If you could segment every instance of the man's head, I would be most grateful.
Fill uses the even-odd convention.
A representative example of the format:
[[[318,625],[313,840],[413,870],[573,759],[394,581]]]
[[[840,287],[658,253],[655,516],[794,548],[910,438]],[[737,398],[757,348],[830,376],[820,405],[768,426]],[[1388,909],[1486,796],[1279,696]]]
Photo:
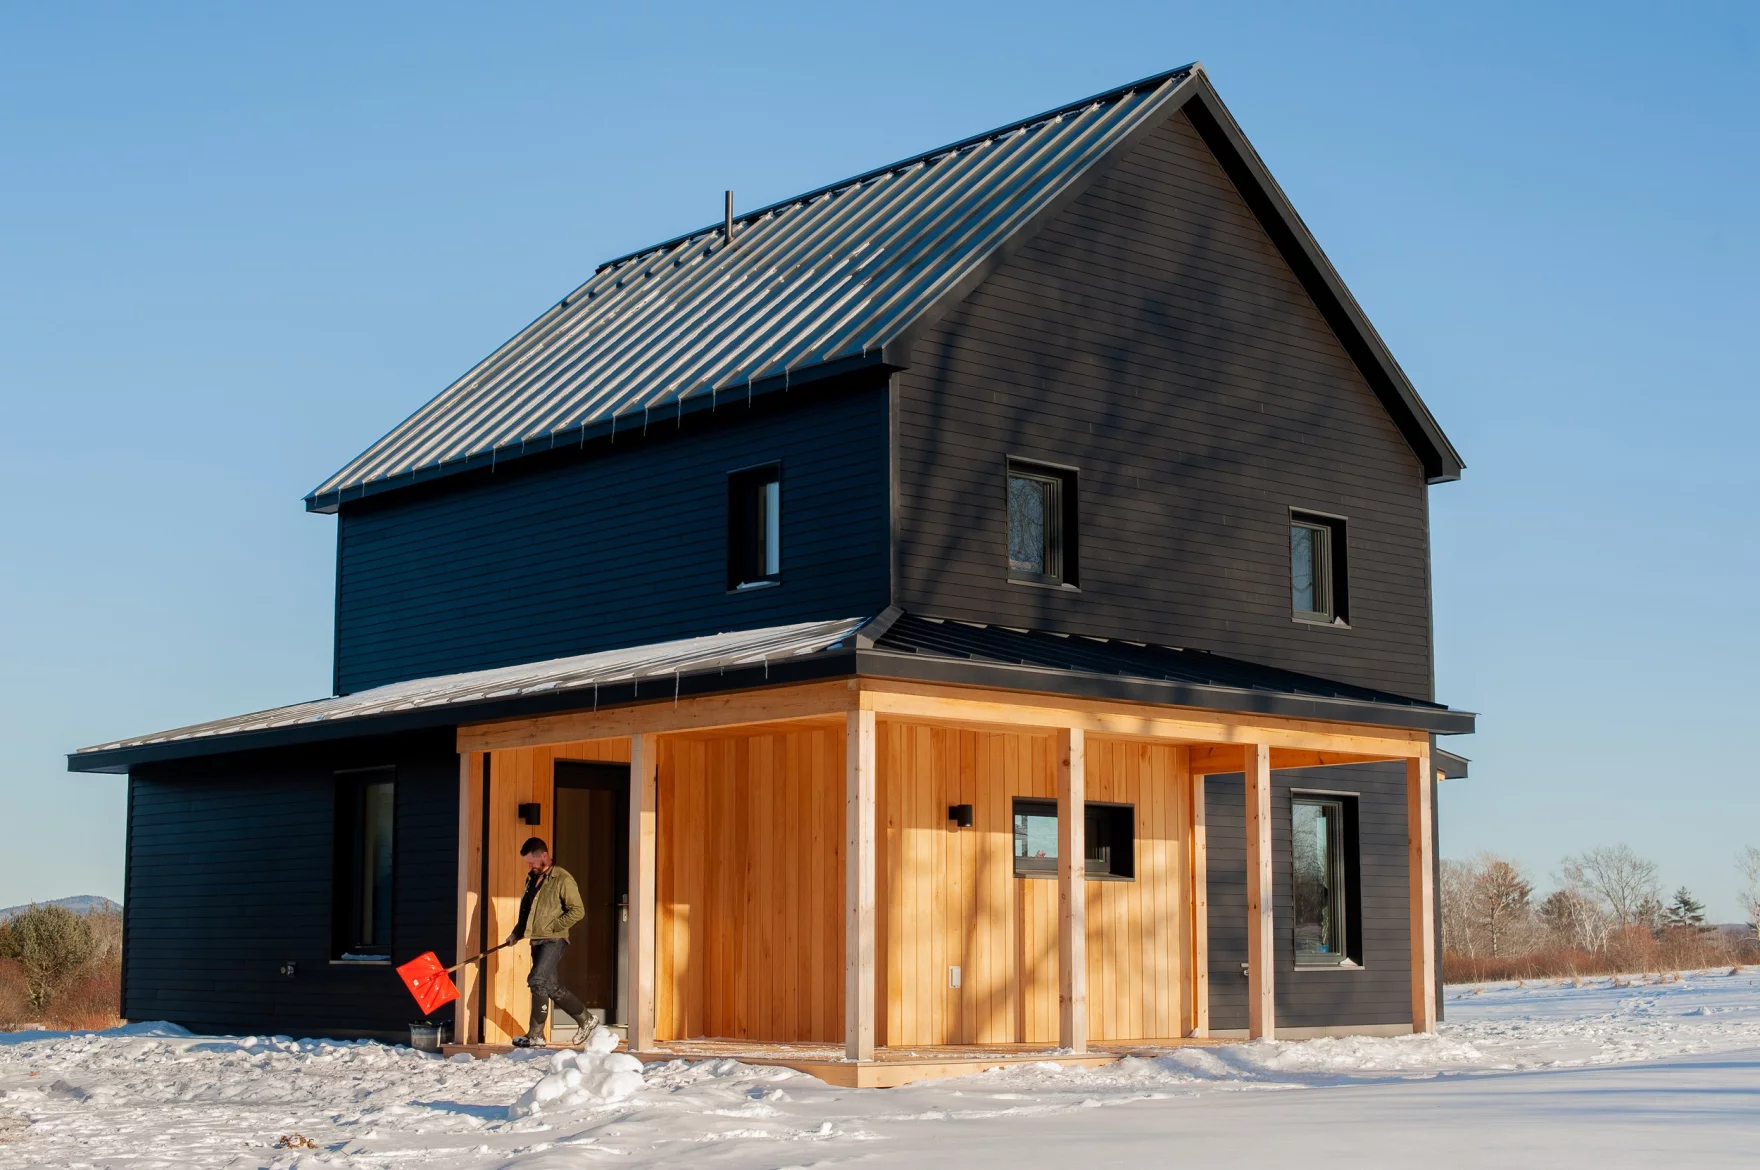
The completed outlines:
[[[531,871],[540,872],[550,868],[552,861],[547,844],[542,838],[532,837],[525,841],[520,850],[521,856]]]

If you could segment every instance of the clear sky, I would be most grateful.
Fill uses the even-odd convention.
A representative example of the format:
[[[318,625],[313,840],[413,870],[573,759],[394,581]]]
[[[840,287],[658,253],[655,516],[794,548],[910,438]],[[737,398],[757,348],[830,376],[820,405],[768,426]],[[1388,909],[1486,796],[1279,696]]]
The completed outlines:
[[[328,693],[335,520],[303,513],[302,494],[582,280],[601,260],[718,219],[725,186],[748,208],[1192,59],[1203,60],[1230,106],[1469,463],[1464,481],[1432,489],[1440,698],[1482,714],[1470,780],[1443,787],[1444,855],[1494,850],[1522,860],[1544,886],[1565,852],[1625,840],[1728,918],[1735,914],[1734,850],[1760,838],[1754,735],[1760,551],[1752,490],[1756,423],[1760,10],[1753,5],[935,3],[871,5],[4,5],[0,15],[0,491],[8,505],[0,560],[0,904],[85,892],[122,896],[124,782],[65,773],[63,753],[75,746]]]

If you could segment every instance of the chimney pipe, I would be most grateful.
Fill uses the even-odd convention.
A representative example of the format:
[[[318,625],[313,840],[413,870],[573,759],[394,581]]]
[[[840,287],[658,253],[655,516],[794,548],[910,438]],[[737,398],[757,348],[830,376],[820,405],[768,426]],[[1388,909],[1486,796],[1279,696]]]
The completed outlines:
[[[724,192],[724,238],[728,247],[736,247],[733,204],[733,193],[730,188]]]

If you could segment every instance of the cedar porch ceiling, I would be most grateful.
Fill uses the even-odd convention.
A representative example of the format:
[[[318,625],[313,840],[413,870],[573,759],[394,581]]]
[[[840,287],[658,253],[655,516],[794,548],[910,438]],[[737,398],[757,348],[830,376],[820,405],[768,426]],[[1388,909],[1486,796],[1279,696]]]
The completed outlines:
[[[1414,1031],[1436,1026],[1430,788],[1439,773],[1431,738],[1438,726],[1471,728],[1471,715],[1274,671],[1283,687],[1328,694],[1261,693],[1222,682],[1268,681],[1262,668],[1201,655],[1211,669],[1202,681],[1159,679],[1160,686],[1209,688],[1234,695],[1228,710],[1088,697],[1083,690],[1152,685],[1140,675],[1100,677],[1100,661],[1119,669],[1121,657],[1138,671],[1182,661],[1187,652],[910,617],[891,609],[849,639],[875,663],[914,659],[935,665],[910,677],[883,677],[851,662],[851,676],[703,696],[679,695],[671,701],[463,724],[456,735],[461,757],[459,955],[471,953],[482,929],[482,778],[500,770],[486,767],[486,754],[534,777],[543,765],[530,754],[561,746],[631,762],[629,1047],[640,1054],[670,1051],[656,1040],[656,997],[661,978],[657,932],[657,795],[661,740],[812,727],[842,730],[845,777],[845,1059],[864,1063],[889,1056],[876,1039],[876,916],[887,909],[877,896],[877,739],[885,724],[902,723],[1050,736],[1061,817],[1058,891],[1059,1047],[1079,1056],[1088,1050],[1082,817],[1067,813],[1084,804],[1089,746],[1101,740],[1177,745],[1190,803],[1190,843],[1183,860],[1190,890],[1190,1038],[1208,1037],[1207,912],[1197,875],[1205,872],[1202,777],[1239,771],[1246,777],[1249,890],[1249,1035],[1275,1036],[1270,797],[1273,769],[1403,760],[1407,770]],[[467,978],[457,1010],[456,1035],[489,1039],[474,979]],[[1327,708],[1333,720],[1269,712],[1273,696]],[[516,970],[492,967],[493,1015],[517,982]],[[941,681],[954,665],[967,671],[964,682]],[[1008,671],[1013,686],[995,686],[996,671]],[[1089,668],[1075,686],[1076,662]]]

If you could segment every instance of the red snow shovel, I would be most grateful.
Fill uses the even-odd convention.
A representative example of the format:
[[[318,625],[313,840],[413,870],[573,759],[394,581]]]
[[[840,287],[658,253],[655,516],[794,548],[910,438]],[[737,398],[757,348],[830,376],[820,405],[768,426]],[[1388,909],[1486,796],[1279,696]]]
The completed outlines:
[[[448,968],[442,968],[435,952],[427,952],[396,968],[398,974],[418,1004],[425,1016],[431,1016],[438,1008],[458,999],[460,994],[449,975],[467,965],[479,961],[488,955],[513,944],[503,943],[479,955]]]

